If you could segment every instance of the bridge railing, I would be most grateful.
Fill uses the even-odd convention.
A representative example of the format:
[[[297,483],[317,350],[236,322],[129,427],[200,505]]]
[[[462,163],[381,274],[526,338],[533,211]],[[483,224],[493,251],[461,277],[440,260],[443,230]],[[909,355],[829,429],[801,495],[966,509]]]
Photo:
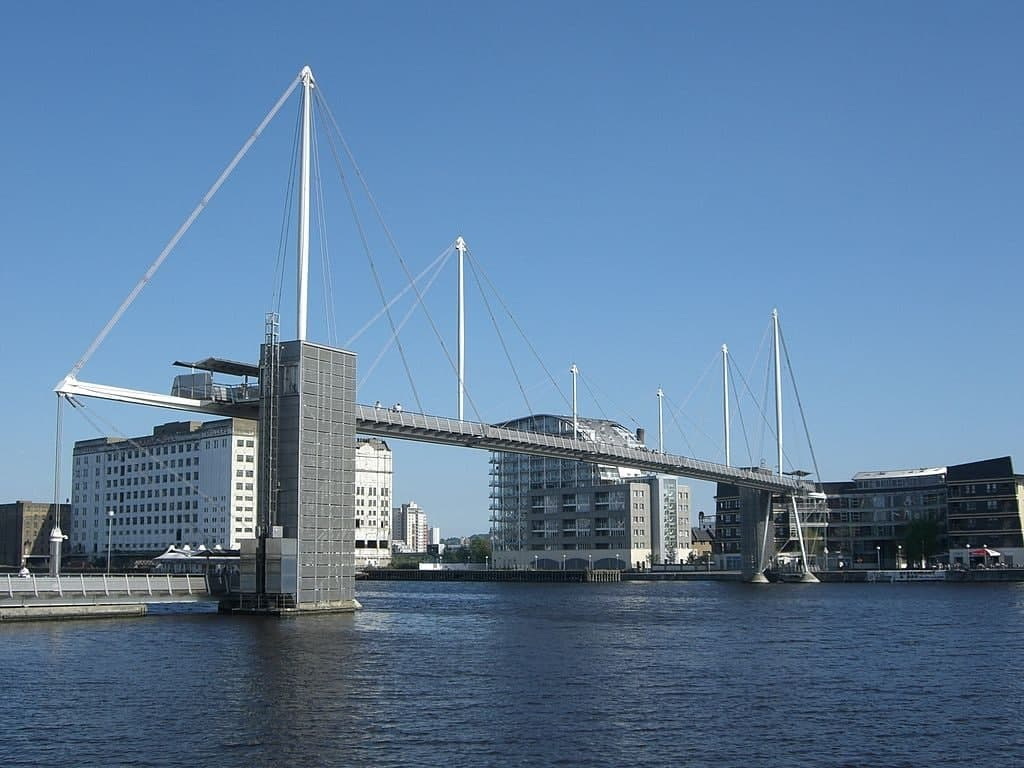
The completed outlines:
[[[727,466],[697,459],[655,451],[642,447],[634,447],[518,430],[511,428],[405,411],[397,407],[356,405],[358,430],[374,434],[389,435],[452,444],[461,444],[499,452],[518,453],[540,453],[596,463],[614,463],[646,470],[753,487],[776,492],[801,494],[813,490],[813,486],[799,478]]]
[[[7,574],[0,576],[0,598],[15,599],[23,598],[58,599],[88,601],[115,598],[122,602],[128,599],[140,602],[159,602],[198,599],[208,597],[210,592],[206,577],[200,574],[135,574],[63,575],[59,577],[30,575]]]

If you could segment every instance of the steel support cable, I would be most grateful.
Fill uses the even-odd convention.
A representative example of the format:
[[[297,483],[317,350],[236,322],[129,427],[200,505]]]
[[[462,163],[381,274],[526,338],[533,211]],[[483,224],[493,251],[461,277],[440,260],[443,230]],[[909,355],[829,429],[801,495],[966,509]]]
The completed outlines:
[[[696,452],[693,446],[690,442],[686,434],[677,418],[671,403],[669,401],[669,414],[672,421],[676,426],[680,433],[689,451],[689,455],[696,456]],[[663,393],[663,397],[667,400],[669,399]]]
[[[706,367],[688,394],[677,408],[682,415],[686,416],[683,410],[718,361],[718,354],[716,353],[711,359]],[[674,406],[670,403],[670,415],[672,418],[691,451],[691,455],[695,455],[693,447],[689,442],[681,426],[675,418],[671,411]],[[717,441],[704,431],[697,422],[687,416],[687,418],[697,430],[710,439],[713,444]]]
[[[741,403],[738,392],[736,389],[736,376],[732,376],[729,381],[733,394],[733,398],[736,404],[737,415],[739,418],[748,456],[748,464],[753,465],[753,459],[748,435],[743,417]],[[730,357],[729,360],[730,370],[737,368]],[[738,375],[743,375],[737,371]]]
[[[479,269],[480,274],[499,302],[527,345],[536,360],[567,406],[571,408],[571,400],[562,390],[526,334],[504,301],[486,272],[473,256],[471,250],[467,249],[467,253],[473,261],[476,269]]]
[[[347,143],[322,93],[322,88],[317,96],[322,108],[331,121],[356,176],[359,180],[366,196],[377,216],[379,222],[392,249],[398,260],[407,280],[412,286],[417,298],[441,348],[453,371],[457,374],[458,369],[456,364],[448,350],[443,338],[417,287],[413,282],[413,276],[400,252],[395,239],[389,228],[352,152]]]
[[[280,310],[283,294],[284,271],[288,238],[291,232],[292,208],[299,157],[299,139],[301,130],[302,104],[296,112],[296,119],[293,131],[293,138],[288,177],[285,192],[285,198],[282,210],[282,219],[274,274],[273,291],[271,298],[271,306],[276,314],[280,314]]]
[[[75,378],[130,306],[149,282],[174,248],[209,203],[232,172],[301,81],[301,74],[294,79],[255,130],[248,138],[203,197],[143,275],[78,361],[74,365],[67,376]]]
[[[522,382],[503,336],[483,287],[480,277],[475,268],[475,261],[471,259],[470,264],[475,283],[479,291],[492,324],[495,330],[518,387],[522,395],[526,408],[526,413],[534,413]],[[478,419],[481,420],[478,413]]]
[[[358,330],[346,341],[344,347],[349,348],[392,306],[412,288],[411,284],[407,284],[389,301],[380,309]],[[415,280],[417,284],[421,282],[426,274],[436,267],[439,272],[445,265],[448,259],[454,251],[454,242],[446,247],[447,248],[416,276]]]
[[[328,141],[356,227],[382,305],[384,305],[394,341],[399,352],[403,366],[419,411],[423,413],[423,408],[401,340],[398,336],[398,332],[389,306],[386,301],[382,283],[380,279],[364,227],[358,213],[354,198],[331,134],[328,132]],[[323,97],[318,95],[317,102],[333,123],[333,117],[324,103]],[[338,129],[339,138],[344,142]]]
[[[146,447],[124,434],[109,420],[97,414],[94,419],[84,403],[72,396],[65,396],[67,400],[78,413],[95,429],[98,435],[106,438],[111,433],[121,438],[128,444],[142,453],[144,458],[150,458],[154,455]],[[205,494],[196,486],[189,486],[193,488],[196,494],[209,504],[218,504],[217,498]],[[184,472],[175,472],[171,470],[178,482],[194,482],[184,479]],[[107,432],[98,424],[96,420],[104,422],[106,426]]]
[[[607,421],[611,421],[598,400],[597,396],[588,379],[582,373],[578,373],[579,378],[583,381],[584,385],[600,411],[603,418]],[[640,422],[624,408],[614,401],[605,393],[603,393],[605,398],[609,400],[610,404],[619,412],[625,415],[627,419],[633,423],[637,427],[641,426]]]
[[[703,429],[701,425],[687,414],[683,406],[677,406],[669,399],[667,395],[663,395],[669,407],[669,414],[676,426],[679,430],[691,452],[691,456],[697,456],[694,446],[689,441],[684,430],[676,417],[678,414],[688,421],[696,431],[706,438],[718,449],[724,448],[719,441],[713,436]]]
[[[316,135],[314,130],[312,137],[314,146],[312,151],[313,163],[313,175],[316,189],[315,202],[317,210],[317,218],[322,275],[324,290],[323,302],[325,323],[327,327],[329,343],[333,346],[337,346],[338,339],[336,314],[334,308],[335,299],[333,281],[330,265],[329,245],[326,220],[326,208]]]
[[[363,377],[359,384],[360,388],[367,381],[370,375],[380,362],[393,343],[398,343],[399,334],[404,327],[414,314],[419,305],[414,303],[408,309],[399,322],[391,335],[386,341],[379,353],[363,375]],[[440,266],[429,278],[424,286],[423,294],[426,295],[441,272]]]
[[[783,352],[785,356],[787,367],[790,373],[791,382],[803,425],[805,434],[815,473],[820,484],[822,480],[805,415],[805,413],[799,393],[789,355],[787,346],[780,326],[780,339]]]
[[[757,406],[758,402],[747,381],[738,365],[733,364],[733,369],[739,376],[747,393],[750,397],[753,403]],[[769,426],[768,419],[763,407],[760,407],[759,412],[763,422],[762,427],[762,448],[763,446],[763,429],[765,425]],[[754,464],[752,453],[749,457],[751,460],[750,464]],[[739,399],[737,396],[737,405],[739,405]],[[748,443],[748,454],[750,450]]]
[[[772,365],[767,365],[765,371],[765,384],[764,393],[760,402],[759,407],[763,417],[759,439],[758,453],[763,457],[765,450],[765,442],[766,434],[769,430],[774,436],[775,432],[771,425],[767,415],[767,407],[771,385],[771,381]],[[781,474],[782,469],[780,466],[779,470]]]

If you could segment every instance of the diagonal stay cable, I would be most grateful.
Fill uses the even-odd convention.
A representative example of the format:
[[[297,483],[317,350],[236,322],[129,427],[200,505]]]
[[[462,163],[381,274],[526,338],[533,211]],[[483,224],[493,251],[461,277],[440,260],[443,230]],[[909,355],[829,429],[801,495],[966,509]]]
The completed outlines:
[[[688,449],[690,456],[696,456],[696,452],[694,447],[690,442],[688,436],[676,417],[677,412],[685,415],[681,409],[674,408],[672,403],[663,391],[663,397],[668,401],[669,407],[669,414],[672,421],[676,426],[680,433]],[[697,429],[710,439],[710,436],[703,432],[697,424],[691,421]]]
[[[223,184],[288,98],[301,81],[301,73],[291,83],[232,159],[137,283],[68,374],[70,378],[76,377],[81,370],[109,334],[116,324],[152,278],[176,245],[203,211]]]
[[[340,128],[321,91],[317,94],[321,107],[329,118],[356,176],[359,180],[366,196],[376,214],[379,223],[400,265],[418,300],[440,346],[453,372],[458,376],[458,369],[431,314],[422,297],[418,288],[413,281],[413,276],[400,252],[395,239],[387,224],[372,192]],[[417,395],[417,404],[419,400]]]
[[[624,408],[609,397],[607,393],[601,392],[604,396],[615,409],[622,414],[637,427],[641,426],[640,422]],[[588,379],[580,372],[578,375],[582,381],[601,412],[604,419],[611,421],[607,416],[598,400],[594,390],[596,384],[592,387]]]
[[[367,258],[372,276],[381,302],[385,307],[391,331],[400,355],[402,363],[419,411],[423,413],[423,407],[415,384],[404,348],[399,337],[395,322],[385,298],[383,287],[362,222],[359,216],[353,195],[332,137],[328,131],[328,141],[350,208],[364,252]],[[322,96],[318,94],[317,103],[333,122],[333,117],[326,105]]]
[[[419,305],[413,303],[406,311],[404,315],[397,325],[396,331],[388,338],[377,356],[364,373],[359,385],[360,389],[368,379],[370,375],[380,362],[393,343],[396,343],[398,335],[414,314]],[[424,296],[428,293],[434,283],[441,273],[443,267],[445,262],[442,262],[433,274],[426,281],[422,292]]]
[[[327,209],[324,192],[317,141],[316,132],[312,130],[312,137],[314,145],[312,153],[313,161],[313,175],[315,182],[315,203],[317,207],[317,219],[322,277],[324,289],[324,318],[327,329],[329,342],[332,346],[337,346],[338,337],[333,278],[330,262],[328,234],[326,214]]]
[[[736,375],[729,378],[732,390],[737,412],[740,422],[748,457],[748,464],[753,465],[753,457],[748,434],[746,428],[739,393],[736,388]],[[736,370],[738,376],[742,377],[742,373],[738,371],[737,367],[730,356],[729,360],[730,370]]]
[[[474,267],[476,263],[474,259],[470,259],[471,272],[491,321],[503,350],[507,361],[520,391],[527,409],[526,413],[534,413],[521,379],[512,358],[485,291],[479,275]]]
[[[349,348],[391,307],[412,288],[411,284],[407,284],[389,301],[379,310],[345,342],[345,347]],[[454,243],[453,242],[416,276],[414,281],[418,284],[422,281],[425,275],[436,267],[438,271],[442,269],[451,255],[454,251]]]
[[[275,313],[279,314],[283,297],[284,271],[287,245],[287,241],[291,231],[292,213],[292,204],[296,186],[295,181],[298,171],[299,153],[298,149],[301,126],[302,109],[301,105],[296,111],[296,118],[293,133],[293,137],[288,176],[285,192],[278,246],[274,272],[273,289],[270,305]]]
[[[696,382],[682,402],[677,407],[670,401],[669,403],[670,416],[686,442],[692,455],[696,455],[694,448],[689,442],[688,438],[672,411],[674,407],[681,414],[702,434],[710,440],[712,444],[717,444],[715,439],[709,435],[696,421],[688,416],[684,409],[688,403],[707,377],[718,361],[717,351],[713,356]]]
[[[490,279],[486,272],[472,254],[472,250],[466,250],[480,274],[503,308],[522,338],[556,390],[567,406],[571,408],[571,402],[569,398],[558,384],[556,380],[547,367],[529,338],[520,325]]]
[[[815,474],[820,484],[821,477],[814,449],[806,419],[804,410],[797,386],[786,343],[780,326],[780,337],[782,349],[785,356],[787,367],[789,369],[791,382],[803,425],[806,439],[814,468]]]
[[[745,390],[756,407],[758,405],[758,401],[751,389],[746,379],[738,365],[733,364],[733,369],[738,375],[744,386]],[[759,407],[759,412],[763,422],[762,429],[762,448],[763,446],[763,428],[765,425],[770,426],[767,416],[763,407]],[[752,455],[750,455],[751,463],[754,464]],[[748,444],[748,452],[751,451]],[[739,403],[739,397],[736,402]]]
[[[83,402],[72,396],[67,396],[67,401],[96,431],[99,436],[107,437],[112,433],[142,453],[143,457],[149,458],[154,455],[149,450],[134,439],[123,434],[112,422],[96,413],[95,420]],[[210,505],[219,504],[217,497],[210,496],[202,492],[198,485],[191,486],[195,493]],[[193,481],[185,478],[183,472],[176,472],[172,471],[177,481],[192,483]],[[104,422],[108,431],[104,431],[96,420]]]

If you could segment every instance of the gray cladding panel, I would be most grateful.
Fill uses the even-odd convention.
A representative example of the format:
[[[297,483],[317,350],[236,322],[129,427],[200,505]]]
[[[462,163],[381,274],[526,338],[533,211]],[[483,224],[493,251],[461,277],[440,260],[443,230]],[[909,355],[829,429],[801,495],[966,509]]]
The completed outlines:
[[[279,486],[282,491],[277,522],[286,526],[286,535],[294,536],[298,542],[296,602],[301,606],[331,601],[354,599],[354,534],[355,400],[355,354],[314,344],[292,341],[281,345],[282,376],[279,415],[278,455],[280,462]]]

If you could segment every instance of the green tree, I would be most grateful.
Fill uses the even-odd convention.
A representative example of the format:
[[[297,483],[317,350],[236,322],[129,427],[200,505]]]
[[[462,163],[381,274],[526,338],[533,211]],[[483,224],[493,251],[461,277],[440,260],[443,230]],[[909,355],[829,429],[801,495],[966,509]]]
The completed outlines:
[[[475,537],[470,540],[469,549],[470,562],[477,563],[484,563],[492,554],[491,544],[488,538],[482,537]]]

